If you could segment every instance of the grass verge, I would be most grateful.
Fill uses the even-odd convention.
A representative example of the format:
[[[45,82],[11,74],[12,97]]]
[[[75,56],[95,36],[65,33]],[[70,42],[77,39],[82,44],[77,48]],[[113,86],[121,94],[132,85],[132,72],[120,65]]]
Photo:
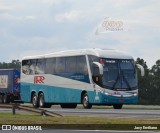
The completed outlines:
[[[160,120],[140,120],[132,119],[108,118],[87,117],[73,116],[55,117],[49,117],[41,116],[33,114],[32,115],[24,114],[19,114],[13,115],[9,113],[1,113],[0,116],[0,124],[9,124],[13,125],[17,124],[30,125],[43,125],[41,126],[45,128],[64,129],[83,129],[88,130],[92,129],[101,130],[134,130],[135,126],[143,126],[145,125],[147,127],[154,126],[158,128],[155,130],[160,130]]]
[[[140,120],[125,118],[107,118],[89,117],[73,116],[55,117],[43,116],[32,114],[19,114],[13,115],[10,113],[1,113],[0,116],[0,124],[160,124],[160,120]]]

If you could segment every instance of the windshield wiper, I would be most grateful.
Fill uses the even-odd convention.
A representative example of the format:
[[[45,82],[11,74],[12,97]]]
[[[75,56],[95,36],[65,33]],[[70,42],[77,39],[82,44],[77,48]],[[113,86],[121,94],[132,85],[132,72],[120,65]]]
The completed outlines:
[[[113,85],[113,90],[115,90],[115,87],[118,81],[120,76],[119,77],[119,73],[114,84]]]
[[[128,81],[124,75],[123,72],[122,72],[124,80],[125,80],[127,85],[129,88],[129,90],[133,90],[132,89]]]
[[[129,90],[133,90],[132,89],[128,81],[124,75],[123,71],[121,67],[121,66],[120,64],[120,69],[122,76],[126,83],[129,88]],[[131,62],[132,66],[134,65],[132,64]],[[134,68],[134,67],[133,66],[133,68]]]

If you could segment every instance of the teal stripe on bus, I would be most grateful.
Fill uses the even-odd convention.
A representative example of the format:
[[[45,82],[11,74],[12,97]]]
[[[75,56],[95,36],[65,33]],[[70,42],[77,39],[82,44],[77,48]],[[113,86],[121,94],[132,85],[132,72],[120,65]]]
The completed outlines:
[[[31,93],[32,91],[36,92],[37,95],[39,92],[43,92],[45,97],[45,102],[50,103],[75,103],[80,104],[81,102],[81,94],[83,90],[79,89],[68,88],[52,86],[45,85],[41,85],[28,83],[21,83],[21,87],[24,89],[21,89],[21,97],[22,101],[27,102],[31,102]],[[137,96],[125,98],[118,97],[108,96],[100,92],[96,93],[95,91],[88,91],[86,90],[89,97],[89,101],[91,104],[100,105],[104,105],[111,104],[109,105],[116,104],[133,104],[137,103],[138,98]],[[98,99],[95,98],[98,97]]]

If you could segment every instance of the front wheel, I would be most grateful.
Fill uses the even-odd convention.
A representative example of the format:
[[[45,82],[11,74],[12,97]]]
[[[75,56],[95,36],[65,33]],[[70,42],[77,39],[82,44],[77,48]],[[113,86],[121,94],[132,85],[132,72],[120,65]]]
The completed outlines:
[[[124,105],[120,104],[116,104],[112,106],[115,108],[113,109],[122,109],[122,106]]]
[[[82,103],[84,108],[87,109],[91,109],[92,107],[92,106],[89,102],[89,98],[87,93],[86,92],[83,96]]]

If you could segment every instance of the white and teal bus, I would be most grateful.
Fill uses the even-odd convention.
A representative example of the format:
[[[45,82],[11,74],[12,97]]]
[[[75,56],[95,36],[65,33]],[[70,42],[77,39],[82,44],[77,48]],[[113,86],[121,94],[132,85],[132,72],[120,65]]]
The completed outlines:
[[[32,103],[34,107],[50,107],[55,104],[60,104],[62,108],[76,108],[77,104],[83,104],[84,108],[88,109],[92,107],[92,105],[112,105],[116,109],[121,109],[124,104],[133,104],[137,103],[138,95],[137,73],[136,68],[140,68],[141,72],[141,75],[144,75],[144,71],[143,67],[135,63],[133,57],[122,52],[116,50],[98,49],[85,49],[83,50],[63,51],[45,55],[33,56],[28,57],[24,57],[22,61],[21,74],[21,99],[25,102]]]

